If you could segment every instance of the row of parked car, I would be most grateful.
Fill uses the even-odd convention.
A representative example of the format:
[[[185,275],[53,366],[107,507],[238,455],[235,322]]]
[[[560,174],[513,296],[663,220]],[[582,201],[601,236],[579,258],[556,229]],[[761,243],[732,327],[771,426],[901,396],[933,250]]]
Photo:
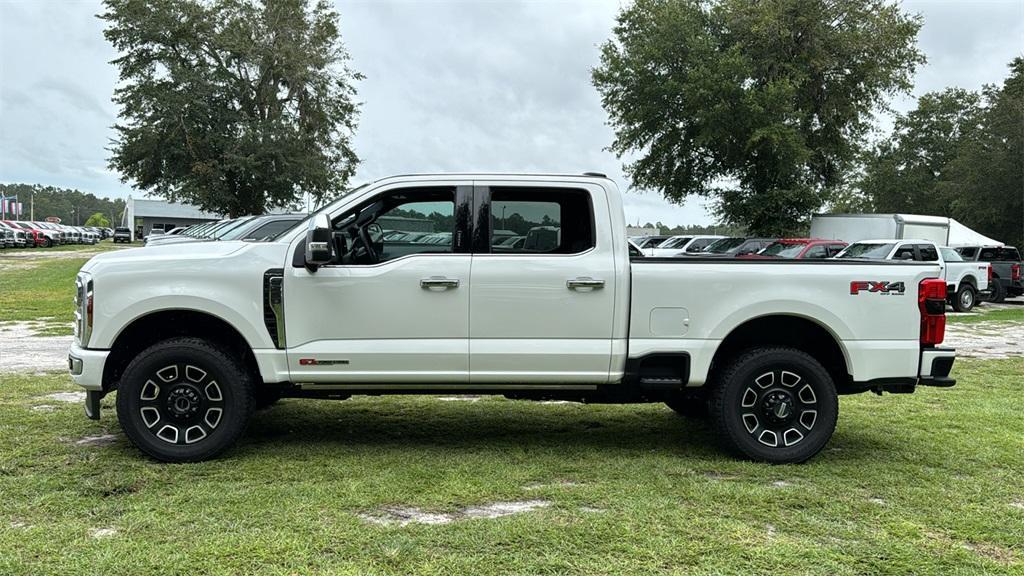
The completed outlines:
[[[113,235],[113,231],[109,228],[64,225],[59,223],[12,220],[0,220],[0,248],[20,248],[49,247],[70,244],[94,244]]]
[[[970,311],[980,299],[997,302],[1024,295],[1023,263],[1018,249],[1011,246],[942,246],[933,241],[914,239],[884,239],[862,240],[849,244],[843,241],[817,238],[752,238],[751,237],[691,236],[653,236],[631,239],[631,250],[636,257],[702,257],[756,259],[817,259],[828,258],[870,260],[913,260],[939,263],[948,288],[948,301],[957,311]]]
[[[144,239],[144,246],[155,246],[219,240],[268,241],[291,229],[306,218],[306,214],[273,214],[275,215],[247,216],[176,228],[166,231],[155,229]],[[114,234],[114,242],[131,240],[130,232],[127,228],[117,228]]]

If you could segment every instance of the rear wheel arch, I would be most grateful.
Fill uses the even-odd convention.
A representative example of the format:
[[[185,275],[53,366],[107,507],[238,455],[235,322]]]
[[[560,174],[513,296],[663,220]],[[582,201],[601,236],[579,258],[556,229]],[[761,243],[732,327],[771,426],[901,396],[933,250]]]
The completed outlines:
[[[191,309],[170,309],[152,312],[135,319],[121,330],[110,347],[111,351],[104,366],[103,387],[106,392],[115,389],[122,373],[137,355],[154,344],[171,338],[184,337],[198,338],[214,344],[226,352],[237,355],[256,383],[262,382],[252,346],[235,327],[223,319],[207,312]]]
[[[790,347],[805,352],[820,363],[830,375],[839,393],[853,392],[850,364],[847,352],[834,332],[819,322],[806,317],[792,314],[771,314],[750,319],[732,329],[717,348],[713,357],[709,371],[709,384],[714,384],[715,375],[725,369],[733,360],[752,348],[779,346]]]

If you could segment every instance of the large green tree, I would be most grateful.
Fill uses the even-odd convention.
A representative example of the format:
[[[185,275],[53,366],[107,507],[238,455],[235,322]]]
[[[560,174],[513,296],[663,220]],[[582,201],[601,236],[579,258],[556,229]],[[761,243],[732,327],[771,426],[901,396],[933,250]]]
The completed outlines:
[[[870,202],[873,210],[879,212],[899,212],[946,216],[954,216],[954,201],[959,191],[937,187],[947,166],[958,154],[961,146],[977,134],[983,111],[981,96],[977,93],[957,88],[950,88],[940,92],[928,93],[918,99],[917,108],[906,114],[896,116],[892,135],[877,145],[866,157],[863,177],[860,181],[860,189]]]
[[[937,186],[938,195],[952,199],[953,210],[952,215],[965,224],[992,238],[1024,248],[1024,58],[1017,57],[1010,64],[1010,74],[1001,87],[987,85],[982,93],[987,104],[974,136],[961,142],[958,153],[945,168],[942,179]]]
[[[128,182],[164,199],[189,202],[207,210],[234,215],[263,213],[267,208],[293,205],[306,192],[318,200],[341,192],[359,163],[350,141],[359,117],[354,82],[362,77],[349,68],[349,57],[340,40],[338,17],[325,0],[180,0],[104,0],[105,36],[120,54],[113,62],[120,70],[120,83],[113,98],[121,109],[110,165]]]
[[[638,0],[620,12],[612,40],[603,45],[600,66],[593,71],[593,79],[616,134],[611,150],[628,161],[625,170],[637,188],[660,191],[670,201],[680,202],[692,195],[713,197],[719,216],[756,234],[783,234],[798,230],[810,214],[821,207],[841,181],[870,125],[873,112],[885,107],[886,97],[911,87],[911,75],[924,58],[915,45],[920,19],[904,14],[891,2],[879,0]]]
[[[1024,59],[1018,57],[1010,65],[1010,74],[1002,86],[988,85],[980,93],[954,88],[921,96],[915,110],[896,117],[893,133],[866,155],[858,189],[868,211],[913,213],[954,217],[962,223],[992,238],[1019,246],[1024,240]]]

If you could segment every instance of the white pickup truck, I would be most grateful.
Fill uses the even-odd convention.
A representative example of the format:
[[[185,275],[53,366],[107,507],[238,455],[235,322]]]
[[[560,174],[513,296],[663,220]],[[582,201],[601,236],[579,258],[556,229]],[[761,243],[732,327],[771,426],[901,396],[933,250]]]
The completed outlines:
[[[253,410],[283,397],[346,398],[354,394],[443,393],[501,394],[514,399],[561,399],[599,403],[665,402],[682,415],[709,416],[726,446],[745,457],[774,463],[801,462],[821,451],[836,426],[839,395],[866,391],[912,393],[918,385],[950,386],[954,351],[943,347],[945,286],[937,263],[630,257],[621,197],[614,183],[601,175],[550,176],[471,174],[391,177],[354,190],[315,213],[308,222],[270,242],[226,241],[108,252],[90,259],[77,277],[76,337],[68,358],[72,378],[87,390],[86,415],[99,419],[101,397],[116,390],[116,414],[128,438],[144,452],[163,461],[196,461],[216,456],[240,438]],[[539,227],[549,230],[528,248],[495,243],[492,229],[510,230],[522,236]],[[420,238],[450,232],[448,244],[384,238]]]
[[[940,268],[940,277],[946,281],[948,302],[959,312],[967,312],[973,309],[978,300],[979,294],[988,296],[992,273],[991,263],[983,262],[966,262],[955,249],[937,245],[934,241],[915,239],[899,240],[895,239],[860,240],[846,247],[836,258],[846,259],[917,261],[936,263]]]

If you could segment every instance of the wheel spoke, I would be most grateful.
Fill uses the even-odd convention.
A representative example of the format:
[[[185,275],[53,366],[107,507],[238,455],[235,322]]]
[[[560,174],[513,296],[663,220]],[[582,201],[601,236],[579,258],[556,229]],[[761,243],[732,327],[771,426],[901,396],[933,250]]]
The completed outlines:
[[[741,407],[746,408],[754,407],[756,405],[757,397],[757,393],[753,389],[748,387],[745,392],[741,400]]]
[[[203,419],[206,424],[212,429],[216,428],[220,421],[223,414],[223,409],[218,407],[213,407],[208,409]]]
[[[764,389],[774,384],[775,380],[775,376],[774,372],[770,372],[761,375],[754,380],[757,385],[761,388]]]
[[[186,365],[185,370],[185,375],[187,379],[195,383],[200,383],[206,378],[207,372],[197,367],[190,365]]]
[[[156,434],[157,437],[165,441],[173,444],[177,444],[180,436],[180,432],[178,428],[170,424],[165,424]]]
[[[752,413],[747,413],[742,415],[742,419],[745,427],[748,432],[752,434],[758,427],[759,423],[756,415]]]
[[[156,408],[152,406],[143,406],[140,410],[140,414],[147,428],[151,428],[160,421],[161,417],[160,411]]]
[[[782,371],[780,380],[783,386],[789,387],[791,388],[797,385],[801,381],[801,377],[797,374],[792,372],[786,371]]]
[[[219,384],[215,381],[211,381],[204,387],[204,392],[208,400],[215,402],[219,402],[223,401],[223,396]]]
[[[185,430],[184,439],[185,444],[191,444],[201,440],[207,436],[207,432],[201,425],[194,425]]]
[[[761,443],[771,447],[778,447],[778,436],[775,431],[764,429],[758,437],[758,439]]]
[[[783,433],[783,442],[786,447],[792,446],[802,440],[805,436],[800,431],[795,428],[790,428]]]
[[[178,379],[178,365],[172,365],[163,368],[157,371],[156,374],[163,382],[167,383],[175,381]]]
[[[805,384],[800,390],[797,395],[798,399],[805,404],[812,405],[816,403],[816,396],[813,389],[809,384]]]
[[[144,384],[140,393],[140,400],[145,401],[152,401],[158,398],[160,391],[160,387],[151,380],[147,380],[145,384]]]
[[[812,429],[816,421],[817,417],[817,410],[806,410],[801,413],[799,418],[799,422],[805,429],[810,430]]]

